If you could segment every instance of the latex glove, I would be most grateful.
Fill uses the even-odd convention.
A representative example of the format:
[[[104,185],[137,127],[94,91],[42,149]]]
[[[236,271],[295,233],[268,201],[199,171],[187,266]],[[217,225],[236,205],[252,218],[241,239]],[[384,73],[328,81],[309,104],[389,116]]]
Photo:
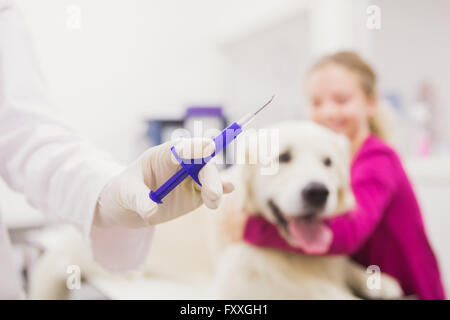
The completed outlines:
[[[94,225],[103,227],[116,226],[124,226],[135,228],[158,224],[178,217],[195,209],[203,203],[209,208],[214,209],[218,207],[222,194],[231,192],[234,188],[231,182],[223,183],[213,159],[200,170],[199,177],[202,187],[197,184],[192,178],[188,177],[165,197],[162,204],[155,203],[149,197],[150,189],[155,190],[159,187],[171,176],[181,168],[170,150],[173,144],[178,155],[183,158],[188,159],[204,157],[211,155],[215,148],[214,142],[210,139],[195,138],[178,140],[178,142],[169,142],[151,148],[144,152],[140,157],[121,173],[113,178],[104,188],[100,194],[94,218]]]

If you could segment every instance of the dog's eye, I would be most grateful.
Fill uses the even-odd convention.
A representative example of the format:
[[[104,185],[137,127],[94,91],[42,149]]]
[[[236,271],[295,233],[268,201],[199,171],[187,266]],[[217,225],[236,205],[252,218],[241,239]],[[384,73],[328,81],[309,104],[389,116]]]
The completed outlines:
[[[279,155],[279,162],[282,163],[289,162],[291,159],[291,155],[290,151],[287,151]]]
[[[330,167],[332,164],[332,160],[328,157],[327,157],[323,159],[323,162],[325,166]]]

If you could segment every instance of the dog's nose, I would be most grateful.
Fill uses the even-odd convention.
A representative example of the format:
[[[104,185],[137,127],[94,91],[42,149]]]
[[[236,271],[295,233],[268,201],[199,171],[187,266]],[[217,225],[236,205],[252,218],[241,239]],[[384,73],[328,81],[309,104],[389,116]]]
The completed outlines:
[[[308,184],[307,184],[302,191],[302,197],[304,201],[311,205],[316,207],[323,206],[325,203],[329,194],[329,191],[325,185],[321,183],[313,182]]]

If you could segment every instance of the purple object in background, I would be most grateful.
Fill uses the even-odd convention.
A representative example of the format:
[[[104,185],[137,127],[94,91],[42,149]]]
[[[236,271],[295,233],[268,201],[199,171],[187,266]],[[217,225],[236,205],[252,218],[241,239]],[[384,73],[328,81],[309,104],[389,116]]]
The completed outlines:
[[[212,117],[225,118],[223,112],[222,107],[218,106],[206,106],[202,107],[198,106],[193,106],[191,107],[190,107],[186,110],[185,119],[191,117]]]

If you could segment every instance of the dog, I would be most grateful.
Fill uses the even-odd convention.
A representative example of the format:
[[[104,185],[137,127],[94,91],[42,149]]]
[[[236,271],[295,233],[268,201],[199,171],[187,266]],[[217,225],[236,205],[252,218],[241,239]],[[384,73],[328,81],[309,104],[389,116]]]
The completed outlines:
[[[366,269],[344,256],[331,256],[307,255],[266,248],[261,248],[245,243],[242,238],[243,226],[248,215],[260,215],[276,226],[280,234],[291,246],[307,248],[313,252],[319,249],[331,234],[329,230],[321,223],[322,219],[344,213],[355,205],[350,185],[350,144],[346,138],[312,122],[290,121],[276,124],[266,129],[279,133],[279,147],[273,149],[266,164],[259,163],[236,165],[226,173],[228,179],[234,182],[236,188],[234,192],[224,197],[223,202],[216,213],[211,217],[210,243],[214,243],[217,260],[217,268],[213,290],[215,297],[230,299],[355,299],[359,298],[382,299],[400,298],[403,294],[401,288],[393,278],[383,273],[379,275],[379,287],[367,286],[371,275]],[[254,143],[244,142],[245,160],[250,159],[252,146],[267,150],[268,139]],[[272,174],[263,174],[263,170],[276,162],[278,169]]]

